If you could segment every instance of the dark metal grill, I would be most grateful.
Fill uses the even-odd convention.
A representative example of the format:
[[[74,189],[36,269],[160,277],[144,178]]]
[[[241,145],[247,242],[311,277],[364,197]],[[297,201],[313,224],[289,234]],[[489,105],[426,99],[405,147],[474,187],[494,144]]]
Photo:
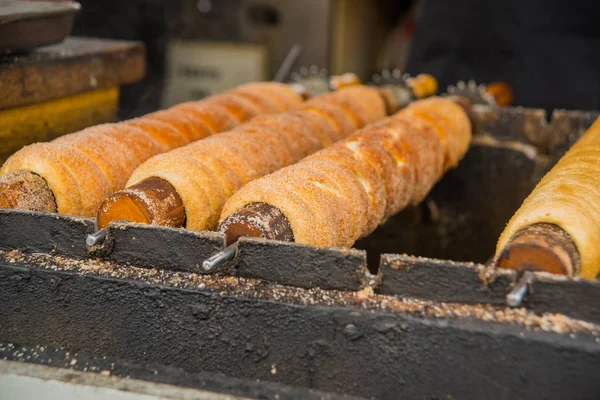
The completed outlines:
[[[321,390],[376,398],[471,397],[485,393],[487,398],[526,397],[567,398],[576,387],[578,397],[593,397],[600,387],[595,378],[600,359],[600,314],[596,306],[600,299],[600,283],[535,273],[523,309],[506,309],[504,297],[518,276],[513,272],[491,270],[484,265],[504,224],[543,174],[597,117],[596,113],[557,111],[548,124],[542,111],[518,108],[496,109],[476,106],[478,133],[465,160],[439,183],[422,206],[401,213],[352,249],[330,249],[253,239],[240,240],[237,260],[209,276],[203,273],[202,261],[226,246],[223,234],[137,225],[111,225],[103,246],[87,249],[84,237],[95,230],[92,219],[4,210],[0,210],[0,316],[0,342],[52,346],[81,351],[93,357],[107,356],[198,371],[214,371],[241,378],[259,379]],[[383,253],[407,253],[436,259]]]

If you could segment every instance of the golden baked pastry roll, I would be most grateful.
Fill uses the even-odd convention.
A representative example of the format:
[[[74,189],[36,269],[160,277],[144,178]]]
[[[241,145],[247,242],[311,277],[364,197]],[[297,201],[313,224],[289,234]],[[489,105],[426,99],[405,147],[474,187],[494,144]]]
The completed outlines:
[[[262,82],[245,84],[225,92],[221,95],[213,96],[203,100],[179,104],[169,109],[150,114],[144,117],[160,120],[169,123],[178,123],[178,129],[183,129],[183,133],[188,139],[188,143],[205,138],[213,133],[227,130],[232,127],[231,116],[239,122],[244,122],[258,114],[282,112],[301,104],[303,98],[287,85],[274,82]],[[216,97],[217,101],[212,105],[217,105],[217,111],[213,112],[216,122],[205,113],[197,111],[199,105],[205,105],[208,100],[212,101]],[[230,112],[224,104],[232,108],[234,112]],[[226,110],[229,116],[224,116],[222,111]]]
[[[126,186],[133,187],[154,176],[166,180],[180,196],[185,208],[185,226],[190,229],[215,229],[221,209],[227,199],[248,182],[296,162],[330,144],[337,138],[347,135],[355,122],[348,116],[353,109],[370,110],[364,112],[365,122],[371,122],[371,118],[382,119],[385,115],[385,107],[375,89],[365,87],[360,93],[375,94],[381,101],[365,106],[366,100],[355,95],[349,96],[345,89],[318,97],[307,102],[308,107],[302,106],[292,111],[275,115],[261,115],[227,133],[205,139],[154,158],[143,164],[132,175]],[[186,167],[183,155],[200,163],[210,170],[221,195],[208,193],[206,182],[189,183],[188,179],[195,180],[194,172]],[[105,217],[115,206],[113,201],[106,200],[100,208],[98,214],[99,221],[126,219],[122,216]],[[202,203],[207,201],[205,195],[194,196],[195,187],[203,186],[210,199],[210,205]],[[340,178],[345,172],[348,177],[350,172],[339,171],[330,166],[326,169]],[[217,213],[211,215],[196,210],[214,209],[213,204],[219,204]],[[367,194],[363,195],[365,213],[367,206]],[[329,110],[321,114],[321,108]],[[323,161],[324,168],[328,163]]]
[[[226,93],[219,95],[213,96],[210,103],[224,107],[239,123],[245,122],[260,114],[264,113],[260,106],[250,100],[238,95],[234,92],[232,93]]]
[[[230,197],[243,183],[243,179],[234,169],[231,162],[222,158],[217,154],[210,152],[208,146],[193,146],[189,145],[181,153],[173,154],[173,152],[168,153],[163,157],[176,157],[181,154],[191,157],[204,164],[213,174],[218,181],[223,193],[226,198]],[[133,177],[138,174],[141,176],[150,174],[148,172],[144,173],[144,169],[149,167],[143,164],[139,169],[135,171],[130,180],[131,182],[145,179]],[[163,168],[168,161],[161,163],[156,163],[156,168]]]
[[[245,94],[251,94],[253,97],[258,95],[262,98],[267,99],[276,107],[278,112],[282,112],[296,107],[301,104],[304,99],[288,85],[276,82],[253,82],[238,86],[234,89],[236,93]]]
[[[387,202],[385,185],[378,168],[368,161],[366,157],[362,154],[353,146],[346,145],[342,146],[333,146],[326,152],[319,152],[314,155],[314,159],[319,160],[330,160],[341,166],[345,166],[351,170],[362,187],[367,197],[368,201],[367,213],[363,222],[364,226],[364,231],[370,233],[380,224],[377,222],[383,219]]]
[[[185,139],[187,144],[191,143],[197,140],[199,140],[211,135],[211,131],[199,120],[184,112],[172,109],[168,109],[155,112],[144,116],[144,119],[151,120],[157,120],[168,124],[175,128]]]
[[[369,121],[377,121],[382,106],[385,110],[385,103],[381,95],[381,91],[377,90],[375,91],[366,86],[356,85],[348,88],[345,92],[348,97],[352,98],[360,103],[367,114],[367,118],[364,122],[363,127]]]
[[[145,163],[132,175],[131,180],[136,181],[138,173],[144,175],[144,171],[151,171],[151,176],[163,179],[178,189],[177,193],[186,207],[186,215],[193,215],[194,219],[189,220],[187,224],[193,224],[197,221],[202,221],[206,224],[217,223],[217,215],[225,200],[225,194],[218,176],[223,172],[211,170],[201,161],[192,157],[188,154],[178,154],[175,158],[169,153],[165,153],[149,160]],[[165,160],[175,168],[167,169],[161,168]]]
[[[386,109],[383,100],[377,91],[362,85],[359,85],[346,88],[342,91],[327,94],[320,96],[310,103],[311,105],[318,108],[320,104],[327,104],[340,107],[348,121],[351,121],[353,126],[352,130],[360,129],[370,122],[373,122],[376,115],[380,115],[381,109]]]
[[[237,130],[239,137],[250,138],[249,140],[255,140],[262,145],[264,145],[264,149],[263,153],[266,159],[265,161],[267,165],[271,165],[272,171],[283,165],[288,165],[294,162],[297,156],[293,154],[296,145],[292,139],[279,127],[279,123],[273,120],[269,121],[255,119],[250,123],[240,126]]]
[[[407,178],[414,181],[414,187],[410,194],[410,204],[419,204],[430,190],[437,180],[443,173],[443,153],[440,142],[431,126],[416,118],[399,114],[389,121],[384,121],[380,124],[374,124],[386,135],[390,136],[390,141],[395,143],[400,148],[397,157],[397,162],[409,162],[414,168],[414,177]],[[397,205],[393,206],[393,215],[406,205],[399,201]],[[398,160],[402,157],[406,157],[406,160]],[[470,127],[464,127],[461,129],[470,129]]]
[[[239,121],[234,114],[225,107],[220,105],[212,104],[207,105],[200,102],[193,101],[195,102],[189,102],[181,103],[173,107],[172,109],[184,112],[189,114],[200,121],[211,133],[223,132],[231,129],[238,125]]]
[[[471,124],[469,118],[461,107],[455,103],[442,98],[434,97],[411,103],[406,109],[402,111],[402,115],[414,115],[431,124],[437,134],[445,154],[444,170],[455,167],[462,158],[468,149],[471,137]]]
[[[288,144],[284,147],[290,154],[294,162],[316,151],[320,148],[320,143],[312,126],[304,120],[292,117],[291,114],[284,113],[279,115],[265,115],[258,117],[251,121],[253,125],[255,124],[268,126],[277,130],[279,135],[283,136],[283,140]]]
[[[394,156],[393,145],[382,134],[369,130],[367,131],[362,131],[360,135],[353,135],[343,142],[349,148],[358,153],[369,163],[375,168],[383,183],[386,195],[386,206],[384,216],[385,219],[392,214],[392,200],[399,198],[408,200],[407,194],[400,191],[407,183],[405,175],[407,174],[406,168],[398,168],[397,161]]]
[[[328,122],[333,129],[330,133],[331,142],[336,142],[346,137],[357,129],[355,123],[341,107],[334,104],[322,103],[318,106],[311,102],[307,102],[299,107],[299,111],[311,118],[317,118]]]
[[[596,277],[600,270],[600,205],[600,118],[586,132],[541,180],[509,221],[498,241],[496,252],[497,258],[517,233],[535,224],[551,224],[557,226],[569,235],[575,245],[580,259],[579,276],[591,279]]]
[[[121,124],[107,124],[89,128],[80,132],[63,136],[51,142],[31,148],[27,146],[8,159],[0,171],[2,175],[17,171],[29,171],[43,177],[54,194],[58,212],[76,215],[94,215],[92,209],[98,205],[105,193],[110,193],[114,187],[121,187],[133,169],[150,156],[160,153],[164,149],[157,141],[140,129]],[[69,177],[62,173],[54,174],[61,168],[50,168],[49,163],[63,163],[69,172]],[[53,190],[63,186],[62,181],[74,181],[78,185],[71,185],[71,191]],[[50,153],[53,157],[44,157],[42,153]],[[41,168],[41,163],[46,164]]]
[[[259,114],[272,113],[278,113],[283,112],[297,105],[295,102],[288,106],[287,103],[283,102],[277,97],[268,95],[266,96],[257,93],[251,89],[246,88],[243,91],[241,88],[237,88],[235,92],[236,97],[240,97],[249,102],[257,109]]]
[[[454,163],[464,155],[471,135],[468,117],[460,106],[455,106],[452,100],[439,98],[433,101],[423,100],[385,120],[371,124],[332,146],[303,159],[299,163],[250,182],[230,198],[224,206],[220,220],[222,230],[226,232],[230,222],[235,220],[238,227],[243,218],[235,217],[249,205],[258,204],[267,205],[283,214],[292,231],[295,242],[321,246],[349,247],[359,238],[367,235],[389,217],[407,206],[421,201],[445,171],[443,161],[450,160]],[[446,146],[442,145],[440,137],[445,140]]]
[[[369,201],[368,196],[357,177],[352,170],[342,164],[332,160],[314,159],[309,162],[296,164],[289,168],[289,174],[294,176],[305,177],[307,182],[318,187],[329,200],[327,209],[335,219],[330,235],[335,236],[335,241],[344,242],[343,246],[351,246],[350,240],[363,234],[366,228]],[[310,202],[310,197],[303,197],[304,202]]]
[[[307,110],[298,110],[300,111],[290,112],[290,116],[300,115],[306,123],[313,127],[314,130],[322,147],[327,147],[334,143],[340,139],[339,134],[340,130],[338,124],[326,115],[320,114]]]
[[[344,113],[347,119],[352,122],[352,129],[355,130],[366,125],[369,116],[365,107],[359,102],[351,96],[343,96],[343,97],[328,99],[321,99],[313,104],[315,107],[319,107],[319,103],[325,103],[337,106],[344,111]]]
[[[260,114],[282,110],[299,105],[303,99],[287,85],[276,83],[253,83],[198,101],[181,104],[170,109],[116,124],[107,124],[89,128],[57,139],[47,144],[25,148],[10,157],[0,171],[0,175],[28,172],[39,175],[53,192],[58,213],[88,216],[94,215],[103,199],[111,193],[123,188],[134,169],[151,157],[216,133],[231,129]],[[247,180],[249,161],[243,164],[245,157],[244,148],[228,152],[239,161],[233,173],[244,175],[235,179]],[[236,180],[231,187],[238,185]]]
[[[143,161],[148,153],[157,154],[165,149],[157,141],[147,135],[143,131],[136,127],[120,124],[104,124],[85,129],[77,134],[64,135],[50,143],[54,145],[60,144],[72,147],[88,156],[103,172],[110,184],[111,191],[117,188],[122,188],[130,174]],[[125,152],[128,156],[122,156]]]
[[[180,134],[178,130],[166,123],[154,119],[146,118],[137,118],[122,122],[125,125],[133,126],[147,133],[161,145],[163,152],[188,144],[188,142],[184,136]]]

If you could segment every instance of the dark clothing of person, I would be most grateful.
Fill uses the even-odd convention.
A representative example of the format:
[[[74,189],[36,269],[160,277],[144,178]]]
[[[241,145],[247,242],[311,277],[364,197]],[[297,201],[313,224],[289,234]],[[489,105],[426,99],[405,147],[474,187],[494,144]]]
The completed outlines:
[[[495,81],[504,81],[512,87],[514,92],[513,104],[550,110],[555,108],[600,110],[600,0],[498,0],[494,1],[476,0],[420,0],[416,18],[416,29],[409,56],[407,70],[410,74],[429,73],[439,79],[441,91],[458,81],[473,79],[480,84]]]

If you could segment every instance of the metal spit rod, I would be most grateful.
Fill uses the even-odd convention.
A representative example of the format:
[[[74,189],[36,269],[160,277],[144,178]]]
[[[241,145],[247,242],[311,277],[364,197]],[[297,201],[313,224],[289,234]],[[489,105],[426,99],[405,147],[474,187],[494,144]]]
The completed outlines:
[[[236,257],[238,248],[237,242],[236,242],[226,247],[224,250],[223,250],[214,254],[214,255],[207,259],[202,263],[203,270],[206,272],[209,272],[214,270],[225,263],[232,260]]]

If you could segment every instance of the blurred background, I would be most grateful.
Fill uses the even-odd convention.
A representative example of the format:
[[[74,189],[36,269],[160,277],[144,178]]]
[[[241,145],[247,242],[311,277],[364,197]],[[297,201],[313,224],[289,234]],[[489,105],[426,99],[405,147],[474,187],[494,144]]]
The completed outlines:
[[[178,0],[83,0],[81,10],[75,21],[72,35],[144,41],[146,46],[148,67],[145,79],[137,84],[122,88],[121,97],[120,117],[127,118],[143,114],[159,107],[165,107],[178,102],[195,99],[230,88],[246,81],[271,79],[294,44],[299,44],[303,49],[293,67],[314,65],[334,73],[353,72],[366,80],[380,68],[393,66],[404,70],[408,47],[413,31],[412,15],[415,2],[388,0]]]
[[[302,51],[293,68],[314,65],[335,74],[351,72],[368,81],[372,74],[385,68],[396,68],[412,74],[429,73],[438,79],[441,91],[460,80],[474,79],[478,83],[504,81],[514,89],[514,105],[543,108],[600,109],[600,3],[595,0],[509,0],[503,1],[451,0],[80,0],[81,8],[75,20],[72,35],[143,41],[147,54],[147,74],[141,82],[121,88],[119,118],[129,118],[183,101],[197,99],[247,81],[271,79],[294,44],[302,45]]]

